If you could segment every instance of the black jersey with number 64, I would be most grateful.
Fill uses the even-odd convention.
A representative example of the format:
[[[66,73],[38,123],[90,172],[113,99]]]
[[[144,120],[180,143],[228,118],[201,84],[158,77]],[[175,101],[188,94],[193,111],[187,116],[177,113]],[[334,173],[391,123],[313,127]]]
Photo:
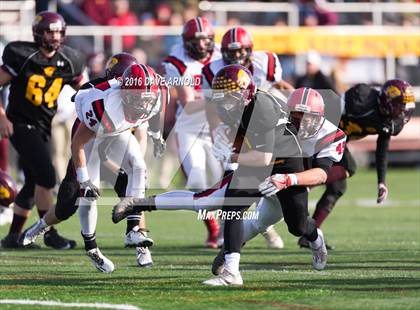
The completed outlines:
[[[41,130],[49,136],[51,129],[51,121],[57,110],[57,106],[56,102],[59,94],[62,88],[65,84],[77,84],[81,78],[84,63],[84,59],[78,52],[71,48],[66,46],[61,46],[59,50],[51,58],[47,58],[41,51],[36,43],[17,41],[8,44],[5,48],[2,56],[3,60],[2,68],[13,76],[11,83],[7,115],[11,122],[15,124],[29,124]]]

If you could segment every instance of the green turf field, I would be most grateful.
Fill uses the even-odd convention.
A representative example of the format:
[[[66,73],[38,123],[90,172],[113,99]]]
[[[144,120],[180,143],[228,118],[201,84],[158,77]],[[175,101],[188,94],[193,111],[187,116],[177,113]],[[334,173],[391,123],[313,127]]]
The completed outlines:
[[[387,309],[420,309],[420,173],[417,169],[407,170],[390,170],[388,176],[390,191],[389,204],[381,207],[375,205],[376,191],[376,176],[374,172],[360,171],[350,180],[349,189],[339,205],[323,227],[327,240],[338,248],[331,252],[326,270],[320,272],[312,271],[310,252],[296,248],[296,238],[288,234],[284,223],[277,224],[276,228],[284,238],[287,247],[282,250],[268,250],[262,237],[258,237],[247,245],[242,252],[241,267],[245,285],[241,288],[211,288],[203,286],[199,283],[211,276],[210,265],[216,251],[201,246],[205,238],[204,224],[196,220],[196,214],[186,211],[153,213],[148,215],[148,224],[156,245],[152,248],[155,265],[150,270],[136,267],[134,249],[123,249],[123,236],[125,224],[113,225],[110,218],[111,207],[100,208],[98,231],[98,242],[103,252],[117,265],[114,274],[102,274],[96,271],[84,255],[77,216],[60,225],[58,229],[68,237],[76,238],[79,244],[77,250],[65,251],[54,251],[46,248],[36,251],[0,251],[0,299],[25,299],[88,303],[128,304],[143,309]],[[9,305],[0,304],[0,309],[52,309],[57,307]],[[5,235],[7,227],[0,227],[1,238]],[[310,196],[314,200],[321,192],[317,190]]]

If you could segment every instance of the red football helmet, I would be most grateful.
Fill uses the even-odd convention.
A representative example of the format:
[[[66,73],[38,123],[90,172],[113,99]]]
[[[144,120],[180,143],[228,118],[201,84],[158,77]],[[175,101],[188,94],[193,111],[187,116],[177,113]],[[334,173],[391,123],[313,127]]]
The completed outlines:
[[[200,60],[205,58],[209,56],[213,52],[214,48],[214,31],[211,25],[207,19],[203,17],[198,17],[188,20],[184,26],[182,35],[184,46],[189,56],[196,60]]]
[[[160,94],[160,89],[159,85],[160,81],[160,77],[156,73],[151,67],[143,64],[133,64],[126,69],[122,75],[121,94],[122,101],[126,118],[129,121],[136,121],[140,119],[147,119],[156,105]]]
[[[58,50],[65,38],[66,24],[63,18],[60,14],[53,12],[45,11],[37,14],[34,21],[32,25],[32,29],[34,40],[38,45],[44,48],[49,51]],[[55,39],[48,36],[47,37],[47,33],[55,32],[58,31],[61,33],[60,39]]]
[[[251,63],[251,58],[253,47],[253,43],[251,38],[248,32],[244,28],[240,27],[234,27],[226,32],[223,36],[222,40],[221,49],[223,59],[226,64],[239,64],[243,66],[248,67]]]
[[[13,203],[16,197],[17,191],[16,183],[14,181],[7,173],[0,169],[0,206],[6,207]]]
[[[138,63],[135,57],[128,53],[122,52],[124,53],[118,53],[111,56],[107,62],[105,72],[106,78],[109,79],[118,78],[122,76],[125,70],[128,67],[134,64]]]
[[[287,104],[290,112],[289,119],[291,123],[295,125],[298,132],[298,136],[301,138],[310,138],[317,134],[317,133],[323,125],[325,112],[325,107],[323,99],[319,92],[310,88],[298,88],[292,92],[288,99]]]
[[[252,75],[248,69],[238,64],[234,64],[226,66],[219,70],[213,79],[212,84],[212,102],[217,104],[217,113],[225,123],[238,125],[241,119],[244,107],[248,105],[254,98],[256,91],[256,87],[252,78]]]

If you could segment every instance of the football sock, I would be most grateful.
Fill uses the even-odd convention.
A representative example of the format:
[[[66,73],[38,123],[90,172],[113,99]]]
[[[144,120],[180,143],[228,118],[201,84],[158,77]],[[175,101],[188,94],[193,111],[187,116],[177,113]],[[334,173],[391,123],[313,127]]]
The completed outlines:
[[[207,228],[208,233],[214,235],[212,234],[216,235],[218,234],[219,226],[217,220],[213,217],[215,216],[211,215],[211,218],[203,220]]]
[[[128,234],[135,226],[139,226],[141,217],[140,215],[129,215],[128,217],[127,215],[127,219],[126,234]]]
[[[322,207],[318,205],[312,217],[315,220],[315,224],[317,228],[319,228],[325,219],[329,216],[330,212],[330,209]]]
[[[9,231],[9,234],[17,234],[19,235],[22,231],[24,224],[26,223],[27,217],[15,214],[14,213],[13,218]]]
[[[315,249],[317,249],[322,246],[322,239],[320,235],[318,235],[317,239],[315,241],[309,242],[311,243],[311,247]]]
[[[84,240],[85,248],[86,251],[88,251],[92,249],[97,248],[96,238],[96,234],[95,232],[92,234],[86,234],[86,235],[82,233],[81,234]]]
[[[80,205],[79,210],[79,217],[83,234],[88,235],[94,234],[96,230],[97,216],[98,216],[97,211],[96,202],[94,202],[89,205]]]
[[[230,254],[225,254],[225,268],[230,272],[234,274],[240,273],[239,272],[239,267],[240,257],[240,253],[228,253]]]

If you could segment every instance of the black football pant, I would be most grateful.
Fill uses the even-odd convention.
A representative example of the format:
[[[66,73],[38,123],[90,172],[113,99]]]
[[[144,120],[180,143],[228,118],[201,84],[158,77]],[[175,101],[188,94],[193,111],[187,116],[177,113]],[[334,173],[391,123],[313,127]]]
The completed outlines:
[[[239,168],[232,180],[226,193],[227,203],[231,198],[236,199],[240,202],[246,199],[243,204],[232,205],[228,203],[223,206],[223,211],[233,211],[240,214],[247,210],[253,202],[258,202],[261,196],[257,186],[269,175],[277,173],[291,173],[300,172],[304,170],[302,158],[288,158],[286,159],[277,159],[272,171],[264,171],[264,168]],[[296,236],[306,236],[310,241],[314,241],[318,236],[314,220],[309,217],[308,208],[308,193],[306,187],[298,186],[293,186],[281,191],[276,194],[281,204],[287,226],[290,233]],[[243,237],[243,228],[242,217],[225,220],[224,237],[225,253],[239,253],[242,245]]]
[[[14,124],[14,134],[9,138],[18,154],[19,155],[25,177],[25,183],[19,192],[16,198],[16,204],[21,207],[28,210],[32,209],[34,202],[34,194],[35,184],[47,188],[52,188],[56,185],[55,170],[52,162],[51,149],[51,145],[49,136],[32,126],[21,124]]]

